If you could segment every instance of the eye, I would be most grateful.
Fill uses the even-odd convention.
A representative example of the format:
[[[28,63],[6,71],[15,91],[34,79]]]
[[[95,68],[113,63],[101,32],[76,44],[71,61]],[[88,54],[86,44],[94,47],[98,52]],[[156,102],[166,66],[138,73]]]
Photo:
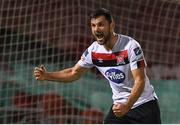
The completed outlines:
[[[99,23],[98,25],[99,27],[103,27],[105,25],[103,23]]]
[[[95,24],[91,23],[91,27],[95,27]]]

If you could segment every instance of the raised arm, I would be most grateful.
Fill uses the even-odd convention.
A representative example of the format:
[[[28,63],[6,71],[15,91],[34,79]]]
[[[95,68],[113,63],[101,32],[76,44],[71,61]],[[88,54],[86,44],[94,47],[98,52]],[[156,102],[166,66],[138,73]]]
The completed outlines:
[[[39,66],[41,67],[35,67],[34,71],[34,75],[36,80],[45,80],[50,81],[65,82],[71,82],[77,80],[86,72],[87,72],[88,69],[83,67],[81,67],[78,63],[73,67],[62,70],[53,72],[47,72],[44,66],[44,65]]]

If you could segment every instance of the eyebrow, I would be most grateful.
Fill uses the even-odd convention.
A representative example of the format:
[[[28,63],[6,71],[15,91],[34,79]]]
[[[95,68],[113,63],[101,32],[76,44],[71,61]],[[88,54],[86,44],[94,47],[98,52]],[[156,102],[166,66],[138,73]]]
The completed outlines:
[[[104,20],[101,20],[97,22],[96,20],[96,24],[100,23],[104,23],[105,21]],[[91,22],[92,24],[92,21]]]

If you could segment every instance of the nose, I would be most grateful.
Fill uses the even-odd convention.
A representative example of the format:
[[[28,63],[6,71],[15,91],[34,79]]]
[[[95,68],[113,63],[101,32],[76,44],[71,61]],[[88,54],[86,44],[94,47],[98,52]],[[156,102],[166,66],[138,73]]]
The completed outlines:
[[[99,27],[97,26],[95,26],[94,29],[95,32],[98,32],[99,31]]]

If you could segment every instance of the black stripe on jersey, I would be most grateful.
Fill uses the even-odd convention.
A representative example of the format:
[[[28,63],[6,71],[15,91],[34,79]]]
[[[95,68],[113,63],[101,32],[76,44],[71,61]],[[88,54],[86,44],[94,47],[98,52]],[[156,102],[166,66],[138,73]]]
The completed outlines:
[[[138,68],[145,67],[145,63],[144,60],[139,60],[141,61],[137,61],[137,66]]]
[[[117,59],[111,60],[104,60],[92,59],[93,64],[100,67],[111,67],[124,65],[129,64],[129,62],[128,58],[124,58],[124,61],[119,63],[118,63]]]

